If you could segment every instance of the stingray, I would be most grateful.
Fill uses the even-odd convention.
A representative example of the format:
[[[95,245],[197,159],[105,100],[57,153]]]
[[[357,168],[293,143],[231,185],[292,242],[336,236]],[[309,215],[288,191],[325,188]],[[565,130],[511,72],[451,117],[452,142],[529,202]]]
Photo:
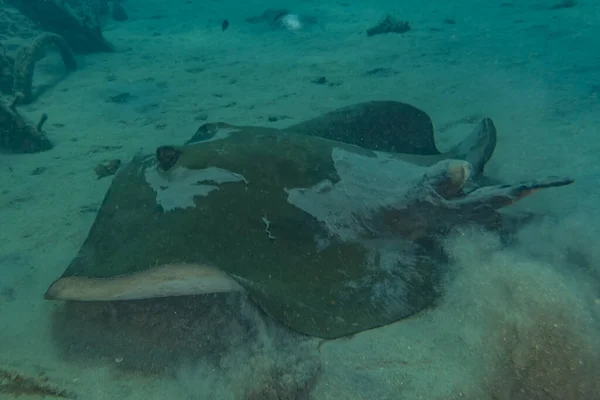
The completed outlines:
[[[284,130],[313,136],[317,136],[363,147],[368,149],[411,154],[432,155],[440,154],[435,143],[433,124],[430,117],[423,111],[409,104],[395,101],[373,101],[352,105],[334,110],[316,118],[285,128]],[[187,143],[210,139],[215,133],[214,124],[203,124]]]
[[[183,146],[160,146],[154,155],[137,156],[117,172],[83,246],[61,277],[48,288],[45,298],[75,301],[117,301],[242,291],[268,315],[298,333],[332,339],[392,323],[431,306],[439,296],[438,286],[442,273],[443,256],[432,245],[457,226],[465,224],[493,226],[502,220],[499,210],[540,189],[572,184],[569,178],[550,177],[512,184],[485,186],[464,190],[493,154],[497,134],[491,119],[484,119],[464,141],[445,154],[436,149],[429,119],[420,110],[396,105],[403,110],[417,110],[403,114],[400,125],[390,124],[376,103],[368,103],[349,113],[338,111],[286,129],[235,126],[223,123],[206,124]],[[353,130],[350,115],[372,121],[368,135],[361,135],[359,128]],[[380,136],[374,124],[389,130]],[[378,103],[389,110],[390,103]],[[371,147],[359,146],[363,141]]]

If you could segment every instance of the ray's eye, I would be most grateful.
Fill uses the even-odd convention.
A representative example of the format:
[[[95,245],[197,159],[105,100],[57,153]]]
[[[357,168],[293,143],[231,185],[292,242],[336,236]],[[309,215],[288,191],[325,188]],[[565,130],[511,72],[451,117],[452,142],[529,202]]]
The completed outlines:
[[[181,153],[178,149],[170,146],[162,146],[156,149],[156,158],[158,162],[159,166],[162,170],[166,171],[173,167],[176,163]]]

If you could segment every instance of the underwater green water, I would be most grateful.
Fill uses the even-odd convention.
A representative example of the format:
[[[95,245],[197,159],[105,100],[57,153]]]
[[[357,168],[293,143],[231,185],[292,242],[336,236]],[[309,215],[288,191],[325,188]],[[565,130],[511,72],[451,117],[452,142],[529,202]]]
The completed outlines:
[[[460,1],[454,2],[255,1],[131,0],[0,0],[0,283],[0,399],[109,399],[338,400],[349,399],[600,400],[600,141],[599,2],[591,0]]]

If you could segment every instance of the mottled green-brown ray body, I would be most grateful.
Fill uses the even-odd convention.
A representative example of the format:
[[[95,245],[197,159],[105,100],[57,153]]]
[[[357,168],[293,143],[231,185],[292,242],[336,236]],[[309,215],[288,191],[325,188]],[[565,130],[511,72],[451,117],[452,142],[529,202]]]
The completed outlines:
[[[384,153],[318,137],[271,129],[243,128],[222,124],[210,126],[214,131],[208,140],[179,147],[160,147],[155,157],[137,157],[117,173],[84,245],[63,276],[48,289],[47,298],[75,300],[116,300],[243,290],[271,316],[298,332],[330,339],[393,322],[429,306],[436,297],[435,287],[440,276],[438,255],[422,243],[459,223],[484,220],[501,208],[538,189],[569,184],[569,179],[551,179],[483,188],[465,195],[462,189],[478,166],[483,166],[492,153],[496,135],[490,120],[484,120],[471,136],[450,153],[430,155]]]
[[[432,121],[425,112],[409,104],[393,101],[373,101],[353,105],[337,109],[312,119],[281,129],[250,126],[239,126],[235,129],[242,129],[246,132],[279,132],[283,131],[311,136],[316,136],[372,150],[401,154],[404,160],[423,165],[431,165],[438,161],[449,158],[464,159],[473,164],[475,174],[477,178],[483,171],[484,166],[492,155],[496,145],[496,131],[493,122],[486,118],[478,125],[474,133],[449,152],[443,154],[437,149]],[[221,122],[203,124],[186,144],[209,140],[232,126],[226,123]]]
[[[370,245],[368,236],[345,241],[333,236],[321,222],[288,200],[290,189],[309,190],[327,179],[334,185],[341,181],[331,156],[333,149],[350,148],[350,153],[374,159],[374,152],[321,139],[292,134],[253,135],[242,132],[227,139],[183,147],[177,162],[169,171],[160,175],[154,158],[136,159],[117,174],[88,238],[79,255],[63,275],[103,278],[136,273],[157,266],[173,264],[191,264],[214,265],[236,278],[267,312],[298,331],[326,336],[337,336],[398,319],[415,312],[431,302],[433,295],[432,263],[413,245],[395,240],[374,240]],[[208,194],[180,200],[180,207],[157,203],[157,189],[165,188],[176,179],[175,174],[208,169],[216,168],[232,172],[231,181],[222,183]],[[401,252],[415,252],[411,268],[395,273],[392,264],[380,270],[376,267],[384,249],[388,257],[408,257]],[[403,286],[409,286],[412,293],[410,306],[401,296],[388,297],[384,290],[405,275]],[[418,179],[421,168],[415,168],[413,179]],[[207,176],[206,185],[214,178]],[[154,188],[148,181],[158,182]],[[187,191],[183,186],[174,190]],[[394,288],[389,296],[397,294]]]
[[[311,136],[316,136],[362,147],[367,149],[397,153],[425,155],[437,155],[441,153],[436,147],[433,124],[429,116],[421,110],[409,104],[393,101],[374,101],[352,105],[337,109],[312,119],[287,127],[284,131],[299,133]],[[189,142],[210,138],[214,133],[211,124],[201,126]]]

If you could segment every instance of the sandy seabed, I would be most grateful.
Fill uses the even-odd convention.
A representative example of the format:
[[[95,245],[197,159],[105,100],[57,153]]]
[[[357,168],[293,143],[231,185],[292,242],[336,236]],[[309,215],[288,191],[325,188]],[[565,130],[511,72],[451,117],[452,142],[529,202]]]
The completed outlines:
[[[23,113],[35,120],[43,111],[49,114],[47,132],[56,145],[50,152],[24,155],[1,154],[0,164],[0,356],[2,368],[39,377],[40,372],[81,399],[249,399],[245,387],[256,379],[255,373],[278,363],[300,365],[290,354],[277,354],[266,333],[260,341],[261,351],[230,352],[216,369],[204,362],[185,363],[175,375],[163,376],[121,370],[119,354],[107,356],[107,362],[75,362],[63,358],[51,335],[51,314],[60,304],[42,300],[47,286],[61,274],[83,243],[111,179],[97,180],[92,167],[115,158],[126,160],[139,153],[151,153],[158,145],[184,143],[204,120],[278,127],[290,125],[345,105],[374,100],[399,100],[426,110],[435,123],[438,146],[446,149],[466,135],[483,116],[492,117],[500,135],[497,149],[485,173],[507,182],[554,175],[576,178],[574,185],[537,194],[513,208],[547,214],[548,218],[524,229],[507,249],[492,235],[469,231],[447,240],[454,274],[438,307],[401,322],[313,348],[319,361],[319,376],[302,399],[600,399],[600,138],[600,55],[598,48],[600,4],[583,0],[571,8],[552,9],[555,0],[512,2],[463,0],[454,4],[413,2],[407,4],[343,2],[324,3],[204,2],[126,0],[129,21],[107,23],[104,35],[118,47],[115,53],[78,56],[79,70],[64,77],[58,57],[51,55],[39,63],[35,84],[52,83]],[[243,22],[271,6],[317,16],[320,25],[298,32],[275,31]],[[409,21],[413,29],[404,35],[367,36],[364,31],[389,12]],[[130,95],[126,103],[113,103],[109,98],[125,92]],[[331,85],[319,85],[311,81],[324,76]],[[228,19],[231,26],[222,33],[221,20]]]

